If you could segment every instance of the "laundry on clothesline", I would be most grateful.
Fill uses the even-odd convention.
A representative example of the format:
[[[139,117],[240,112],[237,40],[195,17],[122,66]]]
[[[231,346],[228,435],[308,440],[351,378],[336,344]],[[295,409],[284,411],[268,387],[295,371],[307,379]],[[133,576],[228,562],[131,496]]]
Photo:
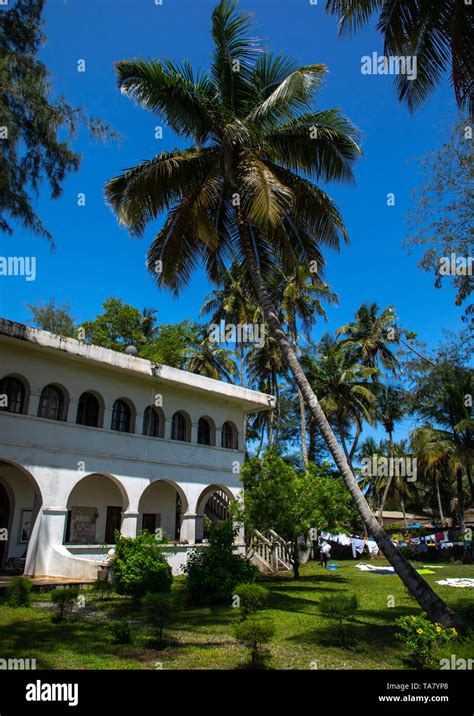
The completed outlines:
[[[379,548],[375,540],[368,538],[365,539],[350,537],[342,532],[336,535],[322,531],[321,536],[324,540],[336,543],[342,546],[351,546],[353,557],[363,554],[365,546],[370,555],[377,555],[379,552]]]
[[[444,580],[437,580],[435,583],[444,586],[454,587],[461,588],[474,588],[474,578],[448,578]]]

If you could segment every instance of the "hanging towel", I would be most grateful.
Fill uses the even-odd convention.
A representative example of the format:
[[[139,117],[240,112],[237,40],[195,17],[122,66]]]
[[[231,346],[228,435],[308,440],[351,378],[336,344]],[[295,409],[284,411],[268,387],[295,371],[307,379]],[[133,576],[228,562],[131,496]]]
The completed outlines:
[[[340,533],[337,537],[338,542],[343,546],[349,546],[351,545],[351,541],[349,537],[345,534],[344,533]]]
[[[366,543],[369,553],[369,554],[373,555],[377,555],[379,552],[379,548],[377,544],[374,540],[368,540]]]
[[[356,558],[357,553],[358,554],[362,554],[364,549],[365,544],[365,540],[351,538],[351,544],[353,557]]]

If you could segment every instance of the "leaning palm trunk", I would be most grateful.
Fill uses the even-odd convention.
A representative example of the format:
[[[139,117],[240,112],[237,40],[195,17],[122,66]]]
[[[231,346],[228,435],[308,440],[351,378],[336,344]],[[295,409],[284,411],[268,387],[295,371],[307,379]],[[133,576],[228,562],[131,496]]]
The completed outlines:
[[[415,598],[431,620],[446,626],[460,626],[462,622],[453,610],[451,610],[417,572],[393,544],[377,521],[360,489],[330,425],[309,382],[304,373],[290,342],[284,332],[267,289],[248,234],[243,224],[241,224],[241,238],[251,277],[266,319],[293,376],[306,401],[357,508],[369,533],[373,536],[381,550],[409,591]]]

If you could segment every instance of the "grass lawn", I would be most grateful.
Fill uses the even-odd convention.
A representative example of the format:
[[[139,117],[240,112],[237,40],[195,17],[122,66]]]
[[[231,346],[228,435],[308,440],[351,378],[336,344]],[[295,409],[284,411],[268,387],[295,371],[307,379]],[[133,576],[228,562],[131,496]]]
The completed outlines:
[[[155,669],[160,661],[163,669],[234,669],[246,662],[246,650],[234,641],[231,627],[239,618],[239,611],[225,607],[184,607],[167,633],[171,638],[169,645],[162,649],[157,649],[152,636],[130,599],[114,595],[104,600],[85,589],[86,607],[76,610],[72,619],[64,624],[51,624],[53,610],[47,593],[33,593],[32,607],[14,609],[5,605],[3,596],[0,605],[0,658],[36,658],[38,669]],[[296,581],[286,575],[261,580],[271,593],[265,614],[275,619],[276,633],[270,647],[272,657],[269,666],[278,669],[404,669],[407,651],[395,638],[395,619],[400,616],[420,613],[419,609],[396,576],[365,573],[355,568],[356,561],[339,561],[339,571],[325,571],[313,562],[303,568],[301,579]],[[318,600],[324,595],[335,595],[339,593],[357,594],[360,606],[358,614],[348,629],[350,648],[341,648],[330,621],[319,613]],[[424,576],[450,606],[473,604],[474,590],[436,586],[434,580],[449,577],[474,577],[474,565],[446,565],[441,569],[434,569],[435,574]],[[125,616],[131,620],[134,637],[133,646],[115,645],[107,629],[107,621]],[[176,578],[173,588],[184,595],[182,578]],[[370,564],[385,564],[385,560],[377,559]]]

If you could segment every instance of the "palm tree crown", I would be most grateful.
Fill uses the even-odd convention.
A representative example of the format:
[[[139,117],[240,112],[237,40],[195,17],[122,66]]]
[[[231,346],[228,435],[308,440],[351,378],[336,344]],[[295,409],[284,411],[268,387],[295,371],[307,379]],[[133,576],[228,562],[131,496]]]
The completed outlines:
[[[189,63],[138,59],[116,63],[119,89],[168,124],[180,137],[192,141],[189,149],[164,152],[124,172],[106,184],[106,198],[122,224],[134,235],[142,235],[147,224],[166,211],[167,220],[150,247],[147,264],[159,284],[178,292],[188,281],[193,270],[203,264],[211,281],[218,283],[222,268],[230,258],[245,265],[245,244],[251,241],[262,270],[267,276],[276,265],[293,268],[311,261],[322,262],[321,245],[335,247],[348,238],[338,210],[326,193],[312,181],[352,180],[352,164],[360,153],[355,127],[337,109],[315,110],[312,102],[327,69],[320,64],[299,67],[290,59],[264,51],[257,41],[249,37],[251,17],[236,12],[236,2],[221,0],[213,13],[212,32],[215,47],[211,71],[194,73]],[[159,260],[163,271],[154,271]]]

